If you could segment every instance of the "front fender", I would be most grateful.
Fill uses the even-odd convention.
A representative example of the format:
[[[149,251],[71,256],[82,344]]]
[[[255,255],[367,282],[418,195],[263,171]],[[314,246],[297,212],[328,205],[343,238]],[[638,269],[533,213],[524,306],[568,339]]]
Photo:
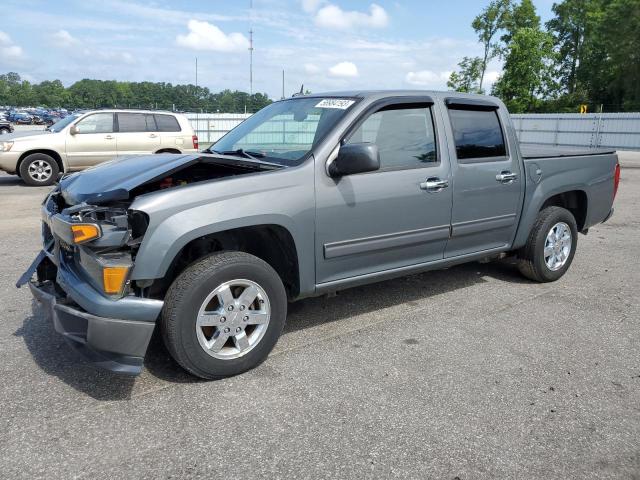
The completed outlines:
[[[315,195],[309,187],[313,180],[305,177],[314,173],[311,168],[300,167],[286,171],[252,177],[229,179],[217,182],[208,182],[162,193],[133,203],[131,209],[145,211],[149,216],[150,222],[142,244],[135,258],[135,265],[131,276],[131,280],[155,279],[164,277],[174,259],[186,244],[200,237],[233,229],[262,225],[275,225],[286,229],[292,235],[298,259],[301,294],[312,292],[315,287],[314,230]]]

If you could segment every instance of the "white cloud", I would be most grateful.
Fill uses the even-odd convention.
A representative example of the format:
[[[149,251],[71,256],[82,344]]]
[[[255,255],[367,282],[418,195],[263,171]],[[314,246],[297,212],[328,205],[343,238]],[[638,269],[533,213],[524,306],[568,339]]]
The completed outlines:
[[[441,88],[446,82],[449,77],[450,73],[445,71],[441,72],[434,72],[430,70],[423,70],[415,72],[412,71],[407,73],[405,80],[408,84],[425,87]]]
[[[301,2],[303,10],[309,13],[313,13],[314,12],[318,9],[320,5],[324,3],[324,0],[301,0]]]
[[[380,28],[388,25],[389,18],[387,12],[380,6],[376,4],[371,4],[369,14],[357,11],[344,11],[338,6],[330,4],[317,11],[314,21],[317,26],[335,29],[348,29],[358,27],[367,27]]]
[[[207,50],[223,52],[229,52],[243,50],[249,48],[249,41],[243,34],[235,32],[235,33],[226,34],[216,26],[210,23],[196,20],[189,20],[188,25],[189,33],[185,35],[178,35],[176,39],[177,44],[181,46],[197,50]]]
[[[55,33],[51,36],[53,41],[56,46],[64,48],[73,46],[80,42],[70,34],[67,30],[61,29]]]
[[[307,63],[304,65],[304,69],[306,73],[311,74],[315,74],[319,73],[321,69],[316,65],[311,63]]]
[[[8,61],[21,59],[24,53],[21,47],[15,44],[12,40],[9,35],[2,31],[0,31],[0,59]]]
[[[354,63],[350,62],[341,62],[329,68],[329,74],[335,77],[352,78],[358,76],[358,71],[357,67]]]
[[[485,74],[484,81],[485,85],[491,85],[495,83],[501,75],[500,71],[491,70],[493,71],[487,71]],[[483,87],[484,89],[484,84]]]

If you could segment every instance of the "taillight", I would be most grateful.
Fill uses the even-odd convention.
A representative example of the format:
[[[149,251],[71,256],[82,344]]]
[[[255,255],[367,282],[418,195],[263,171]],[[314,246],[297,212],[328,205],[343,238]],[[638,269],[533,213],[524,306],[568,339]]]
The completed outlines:
[[[613,198],[615,199],[618,189],[620,181],[620,177],[621,171],[620,164],[618,163],[615,168],[614,179],[614,191]]]
[[[199,147],[198,139],[197,135],[194,135],[192,136],[193,148],[197,150]]]

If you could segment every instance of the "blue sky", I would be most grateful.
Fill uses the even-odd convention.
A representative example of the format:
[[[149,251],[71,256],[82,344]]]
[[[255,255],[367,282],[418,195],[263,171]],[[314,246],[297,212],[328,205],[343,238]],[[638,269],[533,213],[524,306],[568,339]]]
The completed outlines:
[[[253,10],[249,9],[250,0],[110,0],[88,1],[2,0],[3,10],[0,26],[0,72],[15,71],[31,81],[59,78],[66,86],[82,78],[191,83],[195,81],[194,60],[198,57],[199,83],[215,91],[227,88],[249,91],[248,56],[248,31],[251,25],[254,31],[254,91],[265,92],[275,99],[281,95],[281,70],[286,69],[286,95],[299,89],[301,83],[314,92],[356,88],[445,88],[448,75],[463,55],[480,55],[481,49],[469,24],[489,0],[377,0],[373,2],[350,0],[253,0]],[[553,0],[533,0],[544,22],[550,17]],[[489,69],[489,80],[497,76],[501,65],[494,62]]]

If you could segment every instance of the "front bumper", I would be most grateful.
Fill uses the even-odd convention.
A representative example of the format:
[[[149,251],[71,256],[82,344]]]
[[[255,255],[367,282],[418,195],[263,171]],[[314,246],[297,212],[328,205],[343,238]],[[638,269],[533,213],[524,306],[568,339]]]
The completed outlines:
[[[0,152],[0,170],[4,171],[8,173],[13,174],[17,173],[17,165],[20,155],[24,152],[19,152],[11,150],[8,152]]]
[[[65,263],[63,257],[59,258],[55,280],[35,281],[31,279],[42,263],[47,261],[49,254],[43,251],[19,280],[18,286],[27,283],[33,295],[45,308],[52,320],[56,331],[63,335],[66,340],[92,363],[97,366],[114,372],[135,375],[141,373],[145,354],[159,314],[163,305],[163,301],[129,296],[116,300],[106,298],[92,287],[73,267]]]
[[[154,323],[99,317],[80,310],[74,306],[58,302],[64,299],[56,295],[55,288],[51,283],[43,285],[37,285],[33,282],[29,282],[29,287],[33,295],[45,308],[52,320],[56,331],[61,334],[68,342],[94,365],[118,373],[137,375],[142,372],[144,356],[155,325]]]

